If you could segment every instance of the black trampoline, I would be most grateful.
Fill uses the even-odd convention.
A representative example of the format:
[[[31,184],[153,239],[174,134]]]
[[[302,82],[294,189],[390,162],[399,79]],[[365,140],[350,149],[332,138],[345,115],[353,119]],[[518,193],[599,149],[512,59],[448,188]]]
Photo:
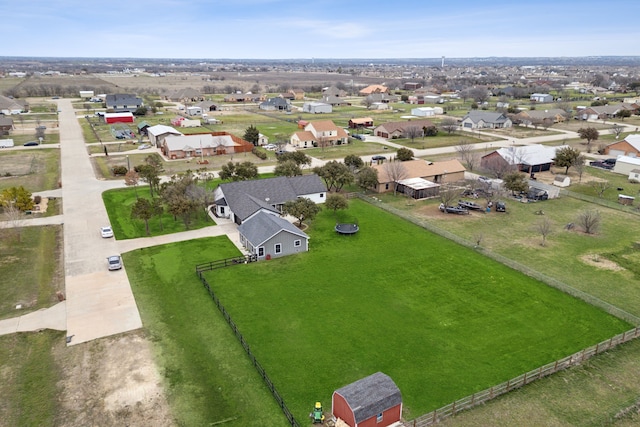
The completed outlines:
[[[336,232],[340,234],[347,235],[351,235],[356,233],[359,231],[359,227],[357,223],[337,223],[335,227]]]

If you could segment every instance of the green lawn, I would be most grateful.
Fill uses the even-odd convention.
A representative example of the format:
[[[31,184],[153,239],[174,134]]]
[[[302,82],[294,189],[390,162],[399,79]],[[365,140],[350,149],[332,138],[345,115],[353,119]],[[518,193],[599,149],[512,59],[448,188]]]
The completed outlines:
[[[42,227],[27,227],[0,230],[0,272],[4,280],[0,280],[0,318],[9,318],[42,308],[48,307],[57,301],[55,292],[64,288],[64,279],[58,276],[62,268],[62,257],[61,252],[62,228],[58,226],[44,226]],[[22,304],[24,310],[15,310],[16,304]]]
[[[136,201],[136,190],[138,197],[150,199],[151,198],[148,186],[144,186],[136,188],[116,189],[107,191],[102,194],[104,203],[115,235],[117,239],[127,239],[143,237],[147,237],[144,221],[131,218],[131,210]],[[202,209],[192,215],[192,221],[188,228],[185,225],[181,218],[175,219],[170,213],[166,212],[160,217],[154,217],[149,220],[150,235],[155,236],[184,231],[188,229],[197,229],[209,226],[216,225]]]
[[[27,151],[9,151],[0,153],[0,175],[4,176],[0,182],[0,190],[16,186],[22,186],[32,193],[42,191],[56,189],[60,180],[59,169],[60,155],[58,149],[36,149]]]
[[[220,270],[208,274],[209,281],[297,418],[304,419],[314,400],[329,402],[333,390],[379,370],[389,374],[402,389],[406,417],[411,418],[565,356],[628,329],[630,325],[487,258],[358,201],[353,201],[347,215],[359,219],[361,230],[356,236],[344,237],[332,232],[336,217],[324,211],[310,229],[312,251],[294,257]]]
[[[52,348],[64,338],[64,332],[46,330],[39,333],[18,333],[0,337],[0,358],[2,369],[2,379],[0,387],[0,424],[7,426],[23,427],[56,425],[56,417],[58,410],[57,391],[57,382],[60,378],[61,372],[55,362]]]
[[[158,363],[163,374],[172,411],[179,425],[200,426],[222,424],[226,427],[267,426],[287,426],[286,420],[223,318],[195,274],[194,266],[199,263],[238,255],[238,249],[225,237],[192,240],[180,243],[143,249],[122,254],[145,328],[154,343]]]

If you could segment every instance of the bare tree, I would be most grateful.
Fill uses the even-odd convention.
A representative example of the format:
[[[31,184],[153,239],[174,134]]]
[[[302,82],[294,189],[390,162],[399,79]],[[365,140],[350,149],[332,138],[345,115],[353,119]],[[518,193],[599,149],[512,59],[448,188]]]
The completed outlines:
[[[361,104],[365,106],[368,110],[373,105],[373,101],[370,97],[366,96],[361,102]]]
[[[452,118],[446,117],[448,118],[443,119],[441,123],[440,124],[441,129],[448,133],[449,134],[451,134],[457,130],[459,126],[457,120]]]
[[[586,168],[586,163],[587,159],[584,155],[580,155],[575,161],[574,165],[573,165],[576,172],[578,174],[579,180],[578,182],[581,183],[581,180],[583,175]]]
[[[605,192],[610,188],[611,188],[611,184],[607,181],[601,181],[597,180],[599,181],[592,181],[591,180],[590,185],[594,190],[599,198],[603,198]]]
[[[613,125],[611,129],[612,131],[615,135],[616,139],[618,139],[620,135],[624,128],[624,127],[617,123]]]
[[[405,166],[401,162],[397,161],[391,161],[384,164],[383,168],[389,180],[393,181],[394,189],[394,197],[397,193],[398,181],[405,179],[408,175],[408,172]]]
[[[542,239],[541,246],[546,246],[546,240],[547,236],[551,234],[552,230],[552,221],[545,217],[538,221],[534,226],[537,233],[541,235]]]
[[[601,222],[601,218],[599,210],[587,209],[587,210],[580,212],[578,216],[576,221],[582,228],[584,232],[588,234],[592,234],[596,233],[599,229]]]
[[[469,171],[473,171],[476,166],[479,159],[478,153],[474,149],[474,145],[468,141],[463,139],[456,148],[458,155]]]
[[[484,237],[484,235],[482,232],[478,232],[473,235],[473,239],[476,248],[480,247],[481,244]]]
[[[441,203],[445,206],[451,206],[455,200],[460,197],[460,189],[449,185],[444,185],[440,187],[439,195],[439,199]]]
[[[404,130],[404,135],[406,138],[410,138],[412,143],[414,142],[414,139],[423,136],[423,130],[419,126],[411,125],[407,126]]]
[[[4,215],[9,225],[10,230],[9,233],[15,238],[17,242],[21,242],[21,231],[23,226],[24,218],[24,213],[19,209],[12,203],[5,205],[3,209]]]

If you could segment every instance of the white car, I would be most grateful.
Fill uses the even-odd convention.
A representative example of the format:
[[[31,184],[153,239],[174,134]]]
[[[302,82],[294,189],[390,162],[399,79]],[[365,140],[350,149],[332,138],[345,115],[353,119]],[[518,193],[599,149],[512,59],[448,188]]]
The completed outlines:
[[[152,147],[148,144],[143,144],[139,146],[138,145],[138,150],[142,150],[151,148]]]
[[[100,231],[103,238],[110,238],[114,236],[112,228],[109,226],[103,226],[105,227],[101,227]]]
[[[110,256],[107,258],[108,262],[108,270],[118,270],[122,268],[121,257],[118,255],[113,255],[115,256]]]

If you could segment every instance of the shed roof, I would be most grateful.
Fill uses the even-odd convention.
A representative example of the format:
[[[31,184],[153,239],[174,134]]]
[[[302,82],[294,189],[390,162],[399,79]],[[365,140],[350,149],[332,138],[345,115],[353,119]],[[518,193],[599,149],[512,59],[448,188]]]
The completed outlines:
[[[356,423],[359,423],[402,403],[402,397],[399,389],[390,377],[383,373],[378,372],[339,389],[334,392],[344,398],[353,412]]]
[[[526,165],[537,165],[553,163],[557,150],[568,147],[567,145],[552,147],[546,146],[539,144],[514,147],[505,147],[501,148],[496,151],[501,157],[511,165],[521,164]]]
[[[156,136],[164,134],[168,134],[181,135],[183,134],[172,127],[164,125],[154,125],[156,126],[151,126],[147,128],[147,132],[152,135]]]

